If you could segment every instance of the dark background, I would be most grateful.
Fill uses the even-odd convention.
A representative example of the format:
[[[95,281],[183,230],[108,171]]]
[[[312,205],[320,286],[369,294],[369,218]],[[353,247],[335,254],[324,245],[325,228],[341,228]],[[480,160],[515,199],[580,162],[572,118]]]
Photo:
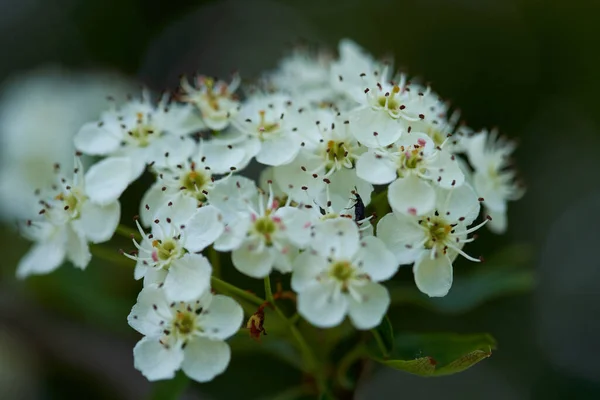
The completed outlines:
[[[490,300],[478,308],[448,314],[404,303],[391,311],[395,329],[409,331],[491,332],[499,342],[498,350],[487,360],[458,376],[423,379],[380,368],[366,378],[359,391],[358,398],[442,397],[454,399],[523,399],[600,398],[600,301],[600,163],[599,150],[600,94],[600,2],[589,0],[434,0],[258,1],[2,0],[0,4],[0,78],[3,82],[21,72],[52,63],[75,70],[107,70],[132,78],[156,90],[175,88],[180,74],[200,72],[225,76],[236,68],[248,79],[273,66],[298,38],[334,47],[342,37],[352,38],[378,57],[392,53],[399,67],[432,83],[434,90],[460,107],[464,118],[472,128],[495,127],[521,142],[515,158],[528,190],[524,198],[510,206],[508,234],[499,237],[485,231],[468,252],[489,255],[516,244],[532,250],[521,267],[535,273],[533,290]],[[16,263],[28,246],[7,226],[0,235],[0,399],[140,399],[148,394],[150,386],[133,367],[131,348],[139,337],[126,325],[126,317],[140,287],[122,267],[93,262],[84,274],[67,266],[50,275],[18,282],[13,279]],[[191,398],[263,398],[298,381],[296,373],[264,355],[236,355],[227,373],[205,386],[195,386],[186,394]],[[458,275],[486,266],[459,262],[455,266]],[[124,220],[137,213],[134,201],[124,206]],[[146,187],[137,184],[125,194],[134,200]],[[410,273],[405,271],[397,278],[410,283]]]

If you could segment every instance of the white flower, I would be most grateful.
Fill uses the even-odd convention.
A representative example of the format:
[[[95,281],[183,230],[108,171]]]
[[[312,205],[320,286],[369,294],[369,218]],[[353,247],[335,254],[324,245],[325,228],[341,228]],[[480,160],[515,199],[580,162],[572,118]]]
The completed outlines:
[[[431,211],[435,204],[435,186],[448,189],[461,186],[464,182],[464,176],[454,156],[442,147],[434,145],[433,141],[425,134],[417,133],[411,133],[405,135],[392,146],[378,149],[371,149],[360,157],[357,163],[357,173],[359,177],[374,184],[384,184],[392,182],[388,188],[388,200],[391,207],[398,212],[414,215],[422,215]]]
[[[430,213],[419,217],[394,212],[383,217],[377,225],[377,235],[395,255],[400,264],[409,264],[414,263],[413,269],[416,285],[422,292],[432,297],[442,297],[446,295],[451,287],[453,274],[452,263],[458,254],[472,261],[481,261],[464,253],[462,249],[465,243],[473,241],[468,235],[478,229],[488,221],[487,219],[481,224],[468,228],[479,214],[480,208],[478,198],[474,191],[469,185],[465,184],[458,188],[451,190],[436,189],[437,193],[435,207]]]
[[[515,181],[516,171],[510,168],[509,156],[515,150],[515,144],[498,137],[497,131],[489,132],[485,130],[464,140],[469,161],[474,169],[472,180],[476,193],[484,199],[483,204],[487,213],[493,218],[488,226],[494,233],[502,233],[506,231],[507,227],[506,215],[507,209],[507,201],[518,200],[524,193],[524,189]]]
[[[235,334],[240,327],[243,319],[243,311],[239,304],[232,299],[222,295],[212,295],[209,290],[199,298],[189,302],[172,302],[165,295],[164,291],[154,285],[144,288],[139,294],[137,304],[133,307],[128,319],[130,325],[145,336],[134,347],[134,366],[150,381],[174,378],[176,370],[182,369],[185,374],[195,381],[206,382],[225,371],[230,361],[230,347],[223,341]]]
[[[134,255],[124,254],[130,258],[136,260],[135,279],[144,278],[144,286],[156,283],[164,283],[164,289],[167,297],[172,300],[179,301],[187,301],[197,298],[203,292],[209,288],[212,268],[207,259],[199,253],[211,244],[220,236],[224,228],[219,211],[214,207],[209,205],[198,208],[196,200],[189,197],[180,197],[176,202],[170,203],[157,212],[157,218],[154,222],[151,234],[145,234],[140,225],[136,222],[142,238],[141,244],[134,240],[135,245],[138,250]]]
[[[195,87],[191,85],[184,77],[181,81],[181,88],[184,93],[180,100],[194,104],[198,108],[207,127],[212,130],[219,131],[224,129],[228,126],[230,121],[235,115],[240,104],[239,101],[234,93],[240,85],[241,81],[239,75],[235,74],[229,84],[222,81],[216,81],[212,78],[204,76],[198,76],[195,80]]]
[[[117,173],[127,161],[120,158],[106,159],[92,166],[85,175],[81,163],[77,157],[73,180],[60,177],[50,190],[39,191],[40,203],[43,207],[39,212],[40,219],[30,220],[22,233],[31,240],[36,242],[32,249],[21,260],[17,269],[17,275],[22,278],[32,274],[48,273],[59,267],[67,259],[77,267],[85,269],[91,258],[87,242],[98,243],[105,242],[111,238],[118,225],[120,217],[120,206],[118,198],[129,182]],[[103,176],[111,176],[111,180],[105,180]]]
[[[0,218],[16,219],[25,219],[34,217],[37,211],[35,189],[41,187],[53,179],[52,165],[59,162],[66,171],[72,169],[74,148],[72,138],[84,122],[97,117],[106,105],[105,96],[110,93],[124,95],[129,87],[122,78],[110,75],[82,73],[57,69],[44,68],[11,78],[3,87],[0,100]]]
[[[310,216],[307,211],[286,205],[281,207],[274,197],[271,189],[266,203],[263,195],[259,195],[257,211],[249,203],[246,212],[239,212],[234,220],[228,223],[223,234],[215,243],[214,248],[220,251],[232,251],[232,263],[240,272],[255,278],[261,278],[267,276],[273,268],[285,273],[291,271],[291,264],[299,249],[306,245],[310,237]]]
[[[294,263],[291,283],[292,287],[298,294],[298,311],[304,318],[315,326],[325,328],[339,325],[348,314],[354,326],[359,329],[369,329],[379,325],[390,303],[389,294],[383,285],[376,283],[391,278],[397,270],[398,266],[393,254],[387,249],[382,241],[372,235],[359,240],[359,233],[356,224],[348,218],[339,218],[323,221],[318,227],[318,232],[311,243],[314,250],[306,250],[297,257]]]
[[[129,159],[131,163],[129,170],[123,170],[121,174],[129,174],[130,183],[141,175],[148,164],[152,164],[159,168],[185,161],[192,153],[195,148],[193,139],[187,135],[196,132],[204,126],[195,114],[193,107],[170,104],[167,96],[163,96],[158,104],[154,105],[148,92],[144,92],[141,99],[135,99],[119,108],[115,107],[103,113],[99,121],[85,124],[75,136],[74,141],[76,148],[86,154],[113,157],[124,157]]]
[[[282,165],[291,162],[296,156],[300,148],[301,140],[300,133],[306,128],[308,121],[302,116],[303,108],[295,109],[288,96],[279,94],[271,95],[256,95],[247,100],[242,106],[232,124],[237,132],[231,130],[217,137],[217,141],[226,142],[234,146],[241,146],[247,150],[249,155],[255,156],[257,161],[262,164],[276,166]]]

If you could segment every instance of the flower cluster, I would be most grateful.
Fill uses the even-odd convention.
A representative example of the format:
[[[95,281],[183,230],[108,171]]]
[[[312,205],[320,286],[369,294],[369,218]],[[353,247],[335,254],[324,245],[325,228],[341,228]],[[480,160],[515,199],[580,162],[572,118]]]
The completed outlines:
[[[358,330],[372,329],[381,323],[391,301],[384,282],[394,276],[400,265],[412,265],[416,287],[428,296],[445,296],[452,286],[453,262],[459,256],[478,262],[462,248],[474,239],[471,234],[487,223],[495,233],[505,231],[507,202],[523,195],[507,160],[515,145],[487,131],[475,132],[458,123],[458,115],[429,88],[393,72],[392,64],[376,60],[348,39],[340,43],[338,57],[299,49],[283,61],[278,69],[264,75],[245,97],[236,92],[241,81],[237,75],[229,82],[203,76],[181,82],[180,91],[155,102],[149,92],[121,106],[113,106],[96,120],[85,124],[74,138],[75,147],[83,154],[102,157],[85,175],[78,160],[73,181],[59,176],[51,191],[40,189],[40,218],[28,221],[22,232],[36,243],[18,266],[18,276],[50,272],[66,260],[84,269],[92,257],[87,244],[109,241],[120,220],[119,196],[148,169],[156,179],[143,196],[135,223],[140,236],[134,238],[135,252],[123,254],[135,261],[135,279],[143,279],[143,289],[128,319],[131,326],[145,336],[134,348],[135,366],[150,380],[171,378],[179,368],[196,381],[207,381],[226,370],[231,352],[225,341],[241,328],[244,311],[236,301],[212,290],[213,267],[203,251],[230,253],[233,267],[251,278],[266,278],[275,271],[289,275],[299,315],[318,328],[336,327],[347,317]],[[258,184],[240,174],[253,160],[265,166]],[[384,210],[384,215],[372,216],[371,209]],[[252,328],[263,330],[264,315],[258,327],[249,323]],[[486,215],[477,222],[483,207]]]

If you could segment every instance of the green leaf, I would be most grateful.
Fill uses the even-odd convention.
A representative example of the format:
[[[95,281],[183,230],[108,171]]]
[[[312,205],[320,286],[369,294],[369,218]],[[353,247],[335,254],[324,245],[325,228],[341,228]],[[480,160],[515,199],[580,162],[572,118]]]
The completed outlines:
[[[154,384],[152,392],[150,398],[152,400],[175,400],[179,399],[189,384],[190,380],[182,371],[178,371],[175,377],[170,380],[160,381]]]
[[[448,295],[442,298],[430,298],[418,291],[413,283],[407,284],[401,284],[390,282],[389,287],[392,305],[408,303],[413,304],[436,311],[446,313],[464,313],[478,306],[491,299],[512,294],[529,292],[535,284],[533,269],[527,267],[532,258],[532,251],[531,246],[521,244],[511,246],[498,253],[488,261],[476,267],[476,271],[470,274],[456,277],[451,290]]]
[[[490,356],[496,345],[495,341],[489,334],[472,334],[466,335],[446,333],[442,334],[403,334],[396,336],[394,350],[390,358],[384,359],[370,347],[369,351],[372,359],[387,366],[413,374],[421,376],[438,376],[454,374],[467,369],[482,360]]]
[[[386,315],[379,326],[371,330],[373,334],[374,338],[381,353],[384,357],[388,357],[393,351],[394,347],[394,334],[392,325],[389,319]]]

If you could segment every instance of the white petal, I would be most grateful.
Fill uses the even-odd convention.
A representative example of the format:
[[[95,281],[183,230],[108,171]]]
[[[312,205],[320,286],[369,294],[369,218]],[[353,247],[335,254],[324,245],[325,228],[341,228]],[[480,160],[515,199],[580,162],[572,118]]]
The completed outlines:
[[[153,338],[145,337],[137,343],[133,350],[134,358],[134,367],[142,373],[149,381],[153,381],[174,378],[176,370],[179,370],[184,359],[184,354],[179,346],[172,346],[167,349],[159,341],[158,337]]]
[[[145,154],[143,158],[146,163],[155,162],[154,166],[158,168],[165,168],[169,167],[173,168],[175,165],[183,163],[192,155],[196,148],[196,144],[192,138],[186,136],[164,135],[164,136],[152,142],[149,147],[145,148]]]
[[[384,147],[397,141],[401,136],[404,130],[403,126],[398,119],[394,119],[384,110],[374,110],[368,107],[351,112],[349,116],[351,132],[360,143],[368,147]]]
[[[452,189],[461,186],[465,181],[465,177],[456,158],[448,151],[443,150],[438,152],[438,155],[434,161],[427,166],[432,167],[431,176],[434,177],[433,182],[434,182],[441,187],[447,189]]]
[[[365,206],[369,205],[373,189],[373,185],[362,179],[356,175],[356,169],[349,169],[345,168],[335,172],[330,178],[331,182],[329,186],[330,202],[331,200],[333,210],[341,210],[355,203],[355,195],[352,193],[356,188]],[[326,201],[320,200],[322,206],[326,204]],[[354,211],[350,213],[354,216]]]
[[[282,134],[277,137],[270,140],[266,140],[261,143],[261,149],[256,155],[256,159],[259,163],[273,166],[277,166],[289,163],[295,158],[298,153],[300,146],[297,140],[288,135]]]
[[[195,214],[198,210],[198,203],[196,199],[182,193],[178,193],[170,199],[170,201],[165,204],[156,211],[155,215],[160,221],[165,222],[165,225],[178,227],[182,225],[187,226],[188,222]],[[166,222],[168,217],[172,222]]]
[[[429,182],[425,181],[414,175],[410,175],[406,177],[398,179],[389,185],[388,190],[388,201],[393,210],[405,214],[418,216],[428,213],[434,209],[436,196],[434,190]]]
[[[273,269],[277,270],[282,273],[288,273],[292,272],[293,262],[298,255],[299,249],[287,241],[280,241],[280,243],[283,247],[284,251],[277,250],[273,251],[275,257],[273,263]]]
[[[149,267],[141,262],[143,261],[138,260],[134,269],[134,280],[138,280],[142,279],[145,275]]]
[[[199,382],[206,382],[211,380],[216,376],[224,372],[228,365],[231,357],[229,346],[225,342],[218,340],[212,340],[200,337],[196,337],[189,342],[184,350],[185,357],[182,366],[182,370],[192,379]]]
[[[299,247],[304,247],[309,241],[311,237],[311,216],[307,211],[292,207],[280,207],[274,214],[274,218],[280,217],[285,227],[285,232],[290,241]]]
[[[66,232],[62,229],[56,232],[50,240],[34,244],[33,246],[20,261],[17,268],[17,277],[21,279],[33,274],[45,274],[53,271],[57,268],[64,262],[66,251]]]
[[[146,336],[156,336],[161,334],[164,328],[161,324],[162,319],[161,315],[167,316],[171,315],[171,310],[162,290],[155,285],[143,288],[139,294],[136,302],[127,318],[129,325],[142,334]]]
[[[431,297],[444,297],[449,291],[451,287],[453,279],[453,270],[451,262],[446,255],[439,254],[432,260],[428,252],[419,260],[414,265],[413,270],[415,282],[420,291]]]
[[[327,268],[328,264],[325,258],[317,254],[307,250],[300,254],[295,260],[293,266],[293,272],[291,280],[291,287],[296,292],[302,292],[309,286],[315,282],[318,275]]]
[[[393,181],[397,178],[396,167],[393,161],[383,155],[378,158],[376,153],[373,151],[368,151],[359,157],[356,164],[356,172],[358,176],[368,182],[375,184],[387,184]]]
[[[355,254],[359,247],[359,232],[355,222],[348,218],[339,217],[341,218],[329,219],[316,223],[313,228],[313,236],[311,240],[311,247],[317,251],[322,257],[332,257],[336,259],[344,259],[348,260]]]
[[[345,317],[348,307],[348,300],[340,291],[334,282],[329,282],[321,284],[320,283],[309,286],[299,293],[297,299],[298,312],[309,322],[314,325],[321,328],[327,328],[339,325]]]
[[[164,283],[168,273],[168,271],[162,268],[148,267],[145,273],[143,282],[143,286],[146,287]]]
[[[249,205],[254,205],[257,198],[257,188],[253,180],[240,176],[230,176],[216,181],[214,187],[208,195],[210,204],[218,208],[222,213],[224,218],[224,222],[228,223],[235,219],[239,212],[247,213]]]
[[[465,184],[452,190],[436,189],[436,207],[441,215],[449,222],[456,222],[463,218],[463,224],[470,225],[476,219],[480,212],[480,203],[476,194],[471,185]]]
[[[162,190],[162,186],[160,182],[155,182],[145,193],[141,200],[139,213],[141,222],[142,225],[147,227],[151,225],[153,220],[155,219],[156,213],[163,205],[168,203],[169,199]],[[145,208],[147,204],[148,208]]]
[[[387,249],[385,244],[379,239],[369,235],[361,240],[361,246],[355,255],[355,260],[361,264],[361,270],[368,274],[371,280],[377,282],[389,279],[397,272],[399,264],[394,254]]]
[[[200,208],[195,212],[191,219],[189,219],[184,230],[185,234],[185,248],[192,252],[200,252],[213,243],[224,231],[224,225],[221,221],[220,212],[216,207],[209,205]]]
[[[354,326],[358,329],[365,330],[373,328],[380,324],[390,304],[390,297],[388,291],[383,285],[373,282],[369,282],[364,285],[353,287],[354,292],[359,295],[359,300],[355,299],[353,295],[348,297],[348,314]]]
[[[486,208],[485,210],[488,215],[493,219],[487,223],[487,227],[493,232],[497,234],[502,234],[506,232],[507,228],[507,218],[506,211],[494,211],[490,209]]]
[[[66,242],[67,259],[76,267],[83,269],[88,265],[92,257],[84,232],[80,230],[75,226],[67,228],[67,244]]]
[[[249,216],[245,214],[240,214],[237,218],[227,225],[219,238],[215,241],[214,246],[216,250],[224,252],[234,250],[240,246],[246,237],[251,225],[251,221]]]
[[[502,210],[506,208],[506,200],[502,192],[502,186],[498,187],[497,184],[497,177],[495,180],[486,173],[476,172],[473,176],[473,185],[478,195],[479,196],[485,198],[485,204],[489,207],[496,210]]]
[[[234,144],[230,145],[208,141],[201,144],[201,154],[206,157],[205,162],[211,169],[212,172],[218,174],[230,172],[232,167],[237,169],[241,169],[245,166],[243,164],[246,157],[246,151],[242,146],[238,146]]]
[[[312,199],[322,192],[325,186],[325,182],[321,179],[312,177],[313,172],[320,176],[324,171],[323,161],[319,158],[307,153],[301,151],[295,159],[291,163],[273,168],[273,173],[274,179],[281,189],[295,201],[306,204],[310,204]]]
[[[234,266],[241,272],[253,278],[263,278],[271,272],[275,258],[275,252],[276,250],[264,247],[261,251],[254,250],[255,242],[247,241],[239,248],[232,251],[232,261]]]
[[[85,235],[88,240],[93,243],[100,243],[108,241],[113,235],[120,221],[120,203],[115,201],[103,206],[87,201],[81,206],[80,213],[80,218],[73,222]]]
[[[174,301],[184,301],[186,302],[194,300],[202,295],[210,286],[210,280],[212,268],[206,257],[199,254],[191,254],[189,253],[180,259],[174,261],[171,265],[164,282],[164,288],[167,298]]]
[[[387,247],[396,257],[397,262],[402,265],[407,264],[412,264],[419,256],[423,251],[423,243],[427,236],[426,231],[419,226],[414,217],[408,216],[398,213],[388,213],[377,223],[377,236],[385,243]]]
[[[242,323],[244,315],[241,306],[236,301],[229,297],[221,295],[214,295],[210,303],[207,314],[201,314],[201,324],[204,329],[204,333],[209,337],[213,339],[219,339],[224,340],[234,335],[239,330]]]
[[[103,127],[98,126],[98,122],[91,122],[82,126],[81,128],[74,137],[74,142],[75,148],[84,153],[90,155],[107,155],[118,149],[120,144],[121,138],[117,135],[110,132]]]
[[[119,198],[130,182],[132,165],[130,159],[123,157],[111,157],[100,161],[92,166],[85,175],[85,191],[87,196],[95,203],[102,205],[106,205],[113,202]]]

